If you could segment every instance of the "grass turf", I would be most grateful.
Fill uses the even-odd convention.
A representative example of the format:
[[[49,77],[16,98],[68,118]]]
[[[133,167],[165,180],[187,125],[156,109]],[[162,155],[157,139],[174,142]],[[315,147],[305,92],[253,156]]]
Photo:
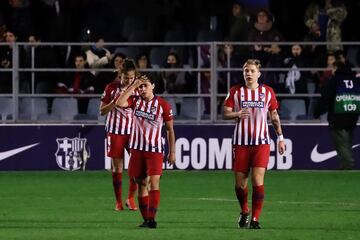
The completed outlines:
[[[161,200],[157,220],[159,229],[141,229],[136,226],[142,221],[139,212],[126,211],[118,212],[113,211],[114,205],[110,173],[103,171],[92,172],[0,172],[0,239],[87,239],[166,239],[248,239],[302,239],[360,239],[360,190],[359,185],[360,171],[269,171],[266,177],[264,209],[260,220],[263,229],[259,230],[237,229],[237,221],[239,210],[238,204],[235,199],[232,173],[228,171],[174,172],[165,172],[161,181]],[[128,184],[126,174],[123,181],[124,189],[122,197],[126,198]]]

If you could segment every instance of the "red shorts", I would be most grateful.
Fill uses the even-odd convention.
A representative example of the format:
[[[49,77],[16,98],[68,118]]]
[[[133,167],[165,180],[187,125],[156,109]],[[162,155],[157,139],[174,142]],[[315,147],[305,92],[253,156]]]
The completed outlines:
[[[123,158],[124,156],[124,150],[129,148],[128,147],[128,146],[130,135],[123,135],[108,133],[107,136],[107,156],[113,158]]]
[[[131,151],[128,169],[128,174],[130,177],[137,178],[144,178],[147,176],[157,175],[161,175],[162,173],[163,158],[164,158],[163,154],[161,153],[150,152],[131,149]]]
[[[249,146],[239,145],[233,146],[233,171],[238,172],[248,173],[251,167],[262,167],[267,168],[268,162],[269,162],[270,152],[270,145],[268,144],[260,144],[262,145]]]

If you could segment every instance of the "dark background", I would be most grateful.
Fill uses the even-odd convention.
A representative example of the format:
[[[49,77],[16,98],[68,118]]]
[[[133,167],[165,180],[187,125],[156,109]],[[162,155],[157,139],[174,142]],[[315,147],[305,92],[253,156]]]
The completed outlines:
[[[150,28],[154,36],[153,41],[163,41],[164,33],[169,29],[182,29],[188,33],[187,41],[193,41],[195,33],[200,29],[208,28],[210,16],[217,16],[217,30],[227,34],[233,0],[133,0],[129,1],[115,0],[59,0],[60,11],[56,14],[55,0],[0,0],[0,22],[5,22],[9,29],[16,29],[21,40],[26,40],[26,34],[36,33],[47,41],[80,41],[84,38],[82,32],[87,28],[91,29],[93,34],[103,35],[107,41],[124,41],[121,34],[122,25],[126,16],[133,16],[143,19]],[[306,6],[311,0],[238,0],[247,5],[250,15],[255,8],[267,8],[274,14],[275,24],[287,41],[301,41],[306,32],[303,19]],[[360,37],[356,26],[359,22],[360,1],[352,0],[344,0],[348,10],[348,15],[343,25],[343,41],[358,41]],[[19,1],[29,5],[24,9],[16,9],[10,6],[9,1]],[[18,25],[22,26],[19,31]]]

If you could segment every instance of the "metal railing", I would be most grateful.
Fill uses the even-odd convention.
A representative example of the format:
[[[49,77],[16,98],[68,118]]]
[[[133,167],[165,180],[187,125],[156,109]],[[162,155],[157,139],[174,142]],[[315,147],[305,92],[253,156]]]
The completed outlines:
[[[223,123],[221,116],[221,103],[231,86],[231,74],[242,75],[242,64],[239,64],[235,67],[231,65],[231,56],[226,54],[226,60],[224,66],[219,66],[218,61],[219,57],[218,53],[220,48],[229,44],[235,46],[268,45],[277,44],[285,48],[294,44],[309,45],[326,45],[329,43],[309,42],[199,42],[145,42],[127,43],[107,42],[105,46],[116,50],[116,47],[135,47],[148,48],[147,50],[157,47],[180,50],[188,56],[185,62],[187,64],[182,68],[170,68],[161,67],[160,64],[154,68],[139,69],[139,71],[154,72],[159,74],[165,72],[184,72],[191,73],[196,87],[192,93],[163,93],[159,95],[174,102],[173,108],[177,106],[181,108],[175,121],[178,123]],[[70,94],[36,93],[36,73],[47,73],[78,72],[78,69],[65,67],[65,62],[62,67],[52,68],[39,68],[35,66],[36,58],[36,48],[40,46],[49,46],[53,48],[59,48],[65,46],[67,51],[73,47],[88,47],[94,43],[69,43],[53,42],[49,43],[12,43],[10,46],[12,50],[12,68],[0,68],[0,74],[7,73],[11,73],[12,85],[12,92],[6,93],[0,93],[0,99],[10,98],[12,101],[11,111],[4,113],[4,109],[0,109],[3,123],[25,123],[72,122],[95,123],[102,124],[104,119],[98,115],[96,118],[65,119],[67,120],[54,118],[42,119],[33,116],[29,118],[22,118],[22,109],[19,107],[24,98],[34,98],[48,99],[48,113],[51,114],[51,99],[58,98],[100,98],[101,94]],[[277,96],[282,99],[287,98],[301,98],[310,100],[320,96],[317,92],[298,94],[278,93]],[[31,85],[29,91],[25,92],[21,92],[19,88],[22,74],[27,73],[30,78]],[[23,48],[31,49],[30,53],[30,65],[26,66],[21,65],[20,53]],[[263,67],[260,71],[265,72],[284,73],[293,70],[287,67]],[[202,90],[203,84],[201,76],[205,72],[210,73],[210,81],[208,91]],[[219,91],[219,74],[226,73],[226,92]],[[314,67],[298,68],[299,72],[320,71],[325,71],[327,68],[316,66]],[[355,46],[355,50],[360,46],[360,42],[342,42],[341,45],[345,47]],[[320,120],[309,118],[300,120],[291,119],[290,122],[315,122],[324,121],[324,119]],[[113,69],[99,68],[94,69],[87,69],[79,71],[91,71],[102,72],[113,71]],[[9,44],[4,43],[0,43],[0,47],[9,46]],[[204,48],[208,55],[204,59],[203,55]],[[182,112],[185,108],[185,101],[188,113]],[[192,109],[188,109],[189,105],[193,104]],[[353,70],[360,71],[359,67]],[[33,103],[32,107],[37,108]]]

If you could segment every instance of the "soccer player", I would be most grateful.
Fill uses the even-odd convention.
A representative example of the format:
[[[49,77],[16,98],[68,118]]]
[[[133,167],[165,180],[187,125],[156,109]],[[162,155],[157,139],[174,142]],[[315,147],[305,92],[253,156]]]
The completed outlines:
[[[155,219],[160,200],[160,177],[162,173],[163,155],[164,149],[161,134],[163,125],[165,122],[169,150],[167,159],[170,165],[175,163],[175,135],[173,127],[173,114],[170,105],[162,98],[154,95],[154,80],[144,76],[138,79],[135,79],[134,83],[118,98],[116,104],[121,107],[131,107],[133,110],[133,122],[130,140],[130,145],[131,153],[129,167],[129,175],[138,181],[139,186],[138,201],[140,210],[144,221],[139,227],[156,228],[157,226]],[[139,92],[139,97],[131,94],[136,88]]]
[[[241,210],[238,223],[240,228],[245,228],[260,229],[259,219],[263,204],[264,198],[264,176],[268,164],[270,153],[270,140],[267,119],[268,114],[274,127],[278,140],[278,150],[281,155],[285,150],[285,145],[279,118],[277,111],[278,105],[275,94],[272,88],[263,84],[259,84],[258,80],[260,76],[260,61],[255,59],[248,59],[243,66],[243,74],[245,81],[245,85],[237,85],[231,88],[225,100],[223,114],[224,119],[236,119],[236,124],[233,136],[233,168],[235,179],[235,191]],[[251,171],[252,189],[252,217],[250,222],[250,211],[248,205],[248,178]]]
[[[128,147],[130,137],[132,121],[132,108],[122,108],[116,107],[115,102],[119,96],[123,93],[134,80],[136,75],[136,68],[134,63],[132,60],[126,59],[124,63],[123,69],[119,72],[119,76],[112,82],[106,86],[101,99],[100,109],[101,115],[107,114],[105,126],[105,129],[107,133],[107,156],[112,159],[112,180],[116,203],[115,210],[119,211],[123,210],[122,197],[122,175],[124,159],[124,152]],[[134,198],[137,191],[137,183],[132,179],[130,179],[129,186],[128,197],[125,204],[131,210],[137,210]],[[133,91],[131,94],[135,94]]]

